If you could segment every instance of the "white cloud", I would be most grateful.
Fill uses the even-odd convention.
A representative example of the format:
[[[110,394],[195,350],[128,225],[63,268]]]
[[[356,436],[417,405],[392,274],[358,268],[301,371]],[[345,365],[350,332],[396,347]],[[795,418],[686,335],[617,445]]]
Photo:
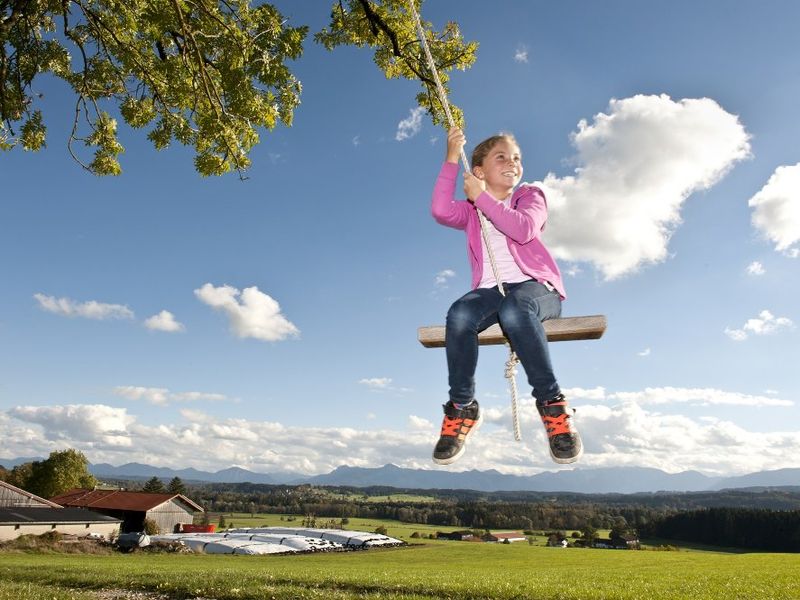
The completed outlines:
[[[99,443],[111,446],[129,446],[128,427],[135,419],[127,413],[125,408],[115,408],[103,405],[64,405],[66,406],[18,407],[8,410],[8,416],[23,422],[37,424],[43,428],[45,439],[53,441],[62,441],[81,440],[92,443]]]
[[[768,335],[776,333],[782,330],[792,329],[795,326],[792,320],[786,317],[776,317],[768,310],[762,310],[756,318],[748,319],[741,329],[725,328],[724,332],[734,341],[744,341],[749,337],[749,333],[756,335]]]
[[[691,388],[662,387],[658,388],[649,388],[636,392],[619,392],[607,395],[610,401],[633,402],[643,405],[689,404],[699,406],[719,405],[738,406],[758,406],[789,407],[794,405],[792,401],[755,395],[751,395],[709,388]]]
[[[583,272],[580,266],[576,264],[572,264],[565,270],[565,274],[571,277],[576,277]]]
[[[298,328],[282,315],[277,301],[254,286],[241,291],[229,285],[217,287],[208,282],[199,289],[194,290],[196,297],[209,306],[224,313],[228,316],[233,333],[240,338],[252,338],[268,341],[279,341],[299,334]]]
[[[637,353],[638,356],[642,357],[646,357],[650,355],[651,354],[651,350],[649,347]]]
[[[360,146],[361,144],[360,135],[357,135],[352,138],[352,145],[356,147]]]
[[[185,330],[185,326],[176,320],[174,315],[171,312],[163,310],[157,314],[150,317],[144,321],[144,325],[147,329],[168,332],[180,332]]]
[[[514,55],[514,61],[520,63],[529,63],[528,52],[528,48],[524,45],[520,44],[517,48]]]
[[[746,271],[748,275],[755,276],[760,276],[765,274],[765,270],[762,263],[758,261],[753,261],[747,266]]]
[[[575,175],[559,177],[550,172],[542,184],[548,197],[549,223],[543,235],[554,254],[564,261],[591,261],[608,280],[632,273],[644,265],[663,261],[667,256],[670,237],[681,221],[680,210],[689,194],[712,187],[737,162],[749,156],[749,136],[736,116],[726,112],[713,100],[706,98],[675,101],[665,96],[638,96],[610,102],[608,114],[598,113],[591,124],[581,121],[570,139],[577,150]]]
[[[387,389],[392,382],[392,378],[364,378],[359,380],[359,384],[364,385],[372,389]]]
[[[142,400],[154,405],[162,406],[166,406],[171,403],[178,402],[215,401],[224,401],[229,399],[224,394],[191,391],[189,392],[172,392],[165,388],[161,388],[137,386],[116,386],[112,392],[116,395],[132,401],[138,401]]]
[[[413,137],[420,132],[422,125],[422,118],[425,112],[424,107],[417,107],[410,110],[409,117],[400,121],[398,125],[395,137],[396,141],[403,141],[412,137]]]
[[[565,388],[563,392],[571,402],[576,401],[611,402],[635,402],[641,405],[687,404],[699,406],[719,405],[738,406],[776,406],[789,407],[795,405],[792,401],[756,395],[751,395],[721,390],[713,388],[686,388],[667,386],[663,387],[648,387],[641,391],[631,392],[624,391],[609,393],[602,386],[590,389],[576,388]]]
[[[90,461],[117,464],[135,461],[159,466],[186,467],[216,470],[236,464],[258,472],[295,471],[311,474],[327,472],[341,465],[376,467],[391,462],[408,468],[433,468],[430,455],[438,435],[437,424],[425,417],[440,418],[434,409],[426,416],[408,415],[405,427],[362,429],[286,425],[253,419],[221,418],[190,409],[181,410],[182,419],[153,426],[142,425],[124,410],[101,405],[18,407],[0,414],[0,435],[6,456],[44,455],[53,450],[71,446],[84,452]],[[800,433],[796,429],[765,431],[761,422],[751,430],[714,416],[714,412],[702,413],[702,406],[733,403],[744,407],[769,405],[756,397],[710,389],[655,388],[641,391],[606,393],[604,389],[573,390],[570,399],[586,451],[579,468],[606,466],[648,466],[672,472],[691,469],[729,474],[790,467],[800,451]],[[496,469],[504,473],[529,474],[553,469],[542,428],[531,399],[525,398],[520,402],[523,443],[513,443],[507,402],[501,408],[485,405],[485,423],[458,464],[457,469]],[[689,402],[692,406],[690,417],[651,410],[650,405],[662,407],[665,399],[670,402]],[[783,402],[771,404],[771,424],[780,428]],[[600,398],[601,403],[579,398],[579,393]]]
[[[727,335],[731,339],[735,341],[745,341],[748,337],[747,333],[741,329],[734,329],[727,327],[724,330],[725,335]]]
[[[33,296],[43,310],[63,316],[72,317],[79,317],[97,320],[116,319],[134,319],[134,314],[127,306],[116,304],[103,303],[95,301],[79,302],[66,297],[58,298],[37,293]]]
[[[391,385],[393,380],[391,378],[383,377],[381,378],[362,378],[358,383],[365,386],[374,391],[381,391],[392,392],[396,394],[404,394],[413,391],[411,388],[398,387]]]
[[[409,426],[413,429],[426,431],[430,431],[434,426],[434,425],[430,420],[416,416],[417,415],[409,415]]]
[[[607,396],[605,388],[599,386],[591,389],[577,388],[566,388],[561,391],[571,400],[577,399],[599,401],[605,399]]]
[[[444,269],[436,274],[435,279],[435,283],[436,287],[442,288],[446,288],[449,280],[455,277],[456,275],[455,271],[448,269]]]
[[[791,248],[800,241],[800,162],[792,166],[779,166],[773,173],[764,187],[749,200],[748,205],[753,208],[752,224],[760,233],[775,244],[775,249],[793,257],[797,257],[800,248]]]

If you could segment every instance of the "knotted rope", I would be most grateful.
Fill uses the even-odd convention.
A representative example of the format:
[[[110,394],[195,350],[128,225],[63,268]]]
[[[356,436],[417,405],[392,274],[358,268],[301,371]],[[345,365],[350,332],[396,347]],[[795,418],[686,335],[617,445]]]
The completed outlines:
[[[444,110],[449,126],[452,130],[456,125],[450,109],[448,97],[439,77],[438,70],[427,42],[427,38],[419,15],[414,5],[414,0],[409,0],[408,4],[415,23],[419,40],[435,83],[438,96]],[[505,376],[509,382],[511,397],[511,411],[514,437],[516,441],[521,441],[521,435],[519,421],[516,379],[516,367],[519,359],[507,341],[509,349],[509,357],[506,363]],[[505,296],[506,292],[500,279],[498,269],[490,241],[487,220],[484,214],[476,207],[485,249],[488,253],[491,268],[501,294]],[[471,168],[464,151],[463,146],[460,151],[461,162],[466,172],[471,172]]]

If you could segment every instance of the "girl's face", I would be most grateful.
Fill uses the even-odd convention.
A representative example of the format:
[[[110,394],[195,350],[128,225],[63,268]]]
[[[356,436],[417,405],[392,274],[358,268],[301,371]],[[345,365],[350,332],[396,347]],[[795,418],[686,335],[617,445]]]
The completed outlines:
[[[523,169],[520,150],[516,144],[506,139],[502,139],[495,144],[485,157],[481,165],[475,167],[474,174],[484,180],[488,189],[504,193],[509,192],[518,184],[522,177]]]

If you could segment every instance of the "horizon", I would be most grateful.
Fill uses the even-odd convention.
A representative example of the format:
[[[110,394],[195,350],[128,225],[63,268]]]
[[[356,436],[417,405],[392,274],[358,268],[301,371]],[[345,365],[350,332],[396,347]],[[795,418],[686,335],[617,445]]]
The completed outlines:
[[[119,119],[122,175],[98,179],[81,170],[65,149],[75,99],[54,79],[36,80],[49,142],[38,154],[15,150],[0,154],[0,282],[0,455],[24,457],[75,447],[93,463],[169,465],[214,472],[236,465],[253,472],[327,473],[341,464],[436,470],[430,459],[448,392],[444,349],[424,349],[416,340],[417,327],[444,323],[447,307],[471,285],[463,234],[437,225],[429,214],[430,193],[445,152],[445,133],[416,108],[417,83],[384,79],[367,49],[339,48],[330,53],[310,39],[328,20],[330,1],[272,1],[292,25],[311,25],[302,58],[288,63],[304,87],[292,126],[262,132],[246,182],[232,175],[203,179],[194,171],[191,150],[175,145],[159,152]],[[422,17],[438,28],[457,20],[465,40],[480,42],[474,67],[451,73],[451,101],[465,111],[467,147],[500,130],[514,132],[522,150],[526,181],[542,182],[550,212],[544,240],[561,266],[567,290],[563,316],[606,314],[609,328],[600,340],[551,343],[555,372],[572,408],[585,448],[577,469],[632,466],[725,477],[797,467],[800,450],[800,382],[790,364],[799,364],[800,169],[796,30],[800,4],[787,0],[733,7],[721,0],[646,7],[630,0],[605,3],[496,3],[488,16],[483,2],[423,3]],[[513,442],[503,347],[481,347],[476,393],[486,420],[460,461],[444,472],[478,470],[525,476],[566,469],[552,462],[523,372],[518,375],[523,442]]]
[[[340,464],[327,471],[308,473],[289,471],[256,471],[235,464],[212,471],[190,467],[177,467],[165,465],[158,466],[134,461],[125,463],[115,464],[105,462],[97,463],[88,462],[90,467],[107,466],[117,469],[132,466],[160,469],[176,472],[193,471],[214,475],[231,470],[239,470],[258,475],[280,475],[312,478],[333,473],[341,469],[353,469],[378,470],[392,467],[399,469],[415,471],[438,472],[444,474],[458,475],[493,472],[503,476],[518,477],[533,477],[544,474],[567,473],[578,471],[600,471],[616,469],[625,470],[652,470],[671,476],[692,473],[710,479],[733,479],[752,475],[785,471],[800,471],[800,467],[786,467],[756,471],[727,476],[705,473],[692,469],[677,471],[666,471],[657,467],[630,465],[617,466],[585,467],[574,463],[570,469],[559,468],[555,463],[552,469],[547,469],[528,475],[522,475],[500,471],[494,468],[480,469],[450,470],[434,464],[417,468],[404,467],[391,462],[380,465],[366,467],[347,464]],[[18,457],[8,458],[0,457],[0,466],[14,465],[34,461],[43,460],[47,457]],[[148,477],[145,475],[131,475],[137,478]]]

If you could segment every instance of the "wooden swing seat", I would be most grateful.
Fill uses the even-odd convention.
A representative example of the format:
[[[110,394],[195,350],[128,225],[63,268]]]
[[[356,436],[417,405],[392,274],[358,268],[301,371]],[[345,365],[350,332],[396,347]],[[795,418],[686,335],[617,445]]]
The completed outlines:
[[[591,315],[587,316],[567,317],[547,320],[542,322],[549,341],[565,341],[599,339],[605,331],[607,326],[607,321],[605,315]],[[427,326],[418,328],[418,338],[421,344],[428,348],[445,347],[445,326],[439,325],[437,326]],[[490,345],[505,344],[507,340],[498,324],[491,326],[478,335],[479,345]]]

